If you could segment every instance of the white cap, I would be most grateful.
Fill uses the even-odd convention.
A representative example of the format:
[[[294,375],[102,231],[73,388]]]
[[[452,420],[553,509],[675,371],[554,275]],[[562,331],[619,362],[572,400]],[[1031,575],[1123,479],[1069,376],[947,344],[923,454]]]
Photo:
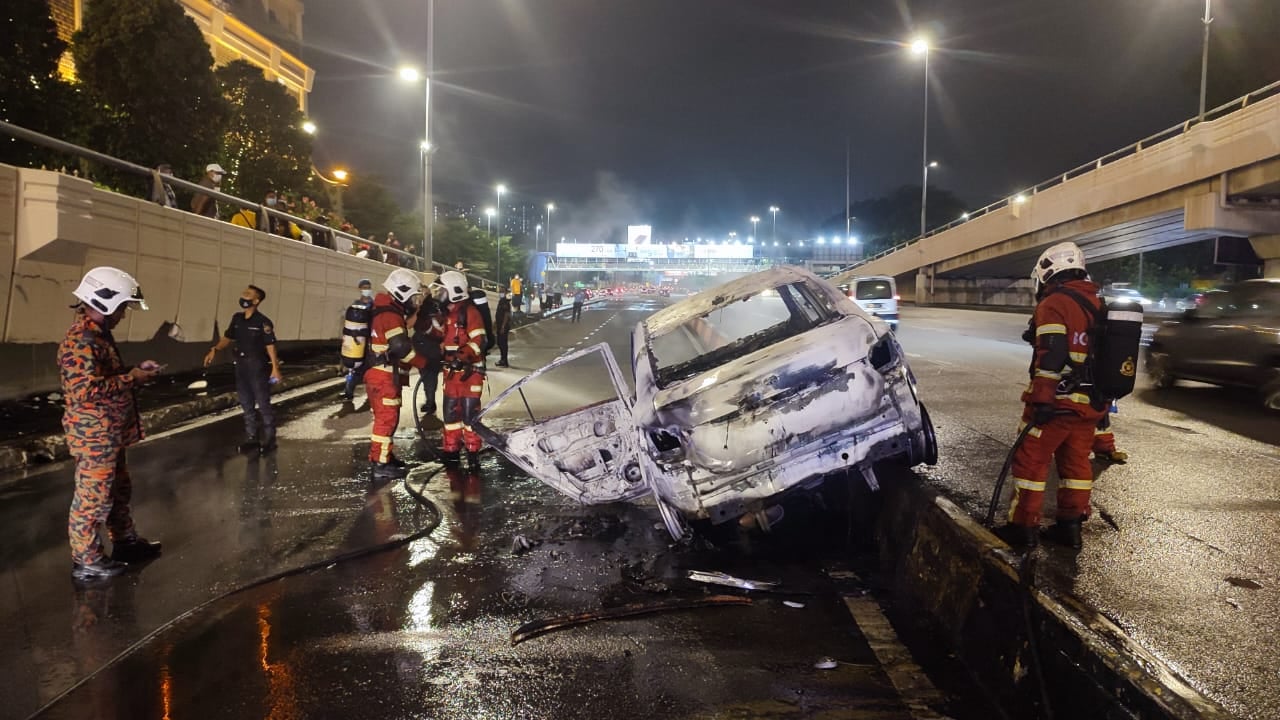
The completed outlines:
[[[227,174],[220,165],[216,163],[211,163],[206,166],[206,173],[213,172],[220,174]]]

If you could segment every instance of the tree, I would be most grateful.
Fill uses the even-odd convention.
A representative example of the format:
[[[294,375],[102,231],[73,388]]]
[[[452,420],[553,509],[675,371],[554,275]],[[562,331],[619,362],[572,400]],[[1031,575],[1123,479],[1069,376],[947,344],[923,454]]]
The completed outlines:
[[[226,191],[249,200],[260,201],[268,190],[303,192],[310,174],[311,136],[302,129],[303,116],[294,99],[277,83],[267,80],[262,70],[246,61],[238,60],[217,69],[214,74],[232,114],[222,141],[222,164],[230,173],[223,186]]]
[[[0,47],[6,48],[6,58],[0,65],[0,120],[62,139],[76,141],[73,135],[77,107],[74,89],[59,76],[58,63],[67,46],[58,37],[47,0],[10,0],[0,11]],[[55,163],[55,153],[26,142],[6,137],[0,139],[0,162],[17,165],[32,166]]]
[[[343,216],[365,235],[374,234],[381,243],[387,232],[391,231],[401,213],[398,205],[384,184],[375,176],[353,176],[348,186],[343,189]]]
[[[168,161],[180,177],[199,178],[205,165],[217,157],[229,112],[214,76],[212,55],[198,27],[173,0],[114,0],[87,3],[82,29],[73,36],[72,49],[82,86],[93,106],[89,135],[92,148],[147,167]]]

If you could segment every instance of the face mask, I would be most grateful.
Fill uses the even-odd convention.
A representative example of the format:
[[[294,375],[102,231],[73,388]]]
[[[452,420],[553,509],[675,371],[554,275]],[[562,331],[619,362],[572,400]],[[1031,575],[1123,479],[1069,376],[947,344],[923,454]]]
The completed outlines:
[[[238,300],[241,308],[248,309],[253,306],[253,301],[242,297]]]
[[[360,292],[362,297],[369,298],[373,294],[371,289],[362,289]]]
[[[277,202],[277,198],[266,198],[266,205],[270,207],[276,206]]]

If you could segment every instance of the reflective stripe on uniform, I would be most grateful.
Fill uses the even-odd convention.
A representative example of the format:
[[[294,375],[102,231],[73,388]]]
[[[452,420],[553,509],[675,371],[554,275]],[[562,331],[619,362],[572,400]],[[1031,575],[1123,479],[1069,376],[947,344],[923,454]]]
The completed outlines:
[[[344,321],[344,329],[356,332],[363,332],[368,329],[367,324],[361,323],[354,323],[350,321]]]
[[[1066,326],[1062,324],[1044,324],[1046,325],[1041,325],[1036,328],[1036,336],[1048,334],[1061,334],[1065,335],[1067,332]]]
[[[400,398],[383,398],[381,403],[385,406],[401,406],[402,402]]]
[[[1088,357],[1087,353],[1075,352],[1070,352],[1069,356],[1072,361],[1076,363],[1083,363],[1087,361]]]
[[[375,354],[379,354],[387,352],[389,346],[387,344],[383,344],[371,343],[370,348]]]
[[[1040,438],[1042,434],[1041,428],[1033,426],[1028,433],[1031,437]],[[1024,423],[1020,423],[1018,427],[1019,433],[1026,427],[1027,423],[1023,422]]]
[[[481,392],[483,389],[483,385],[472,385],[474,386],[470,386],[470,391],[473,392]]]
[[[1074,403],[1086,405],[1091,405],[1091,399],[1088,395],[1080,393],[1071,393],[1069,394],[1060,394],[1056,395],[1056,399],[1061,400],[1067,400]]]
[[[1046,482],[1042,481],[1036,481],[1015,477],[1014,480],[1015,487],[1022,490],[1043,492],[1046,487]]]
[[[405,329],[402,327],[394,327],[387,329],[384,333],[384,338],[388,340],[394,337],[405,333]]]
[[[1049,371],[1045,370],[1037,369],[1035,377],[1052,379],[1055,380],[1060,380],[1062,377],[1062,373]]]
[[[460,430],[465,427],[464,423],[445,423],[443,430],[448,431]]]
[[[1075,479],[1067,479],[1065,478],[1060,480],[1060,487],[1064,489],[1075,490],[1091,490],[1093,486],[1093,480]]]
[[[1108,311],[1107,318],[1110,321],[1115,321],[1136,322],[1141,323],[1143,320],[1143,313],[1131,311]]]
[[[444,345],[443,348],[446,352],[455,352],[459,349],[459,345]]]
[[[469,342],[467,346],[473,349],[478,356],[482,351],[481,347],[477,343],[473,342]]]
[[[416,351],[411,350],[408,354],[399,361],[402,363],[411,363],[416,356]]]
[[[1111,436],[1113,433],[1109,430],[1102,430],[1095,427],[1094,432],[1095,437],[1106,436]]]
[[[468,338],[474,338],[485,333],[485,330],[482,328],[477,328],[472,330],[468,334]]]

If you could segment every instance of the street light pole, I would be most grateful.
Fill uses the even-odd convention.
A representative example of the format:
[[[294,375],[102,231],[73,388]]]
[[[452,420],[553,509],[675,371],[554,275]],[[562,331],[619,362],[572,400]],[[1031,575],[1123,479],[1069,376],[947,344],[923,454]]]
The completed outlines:
[[[752,233],[752,240],[754,240],[758,233],[757,232],[758,223],[760,219],[758,216],[751,216],[749,219],[752,224],[753,228]]]
[[[506,192],[505,186],[501,184],[496,186],[497,204],[497,234],[496,239],[497,259],[494,279],[500,289],[503,287],[501,281],[501,243],[502,223],[501,200],[502,195]]]
[[[1198,117],[1200,121],[1204,120],[1206,109],[1207,77],[1208,61],[1209,57],[1210,27],[1212,21],[1211,6],[1212,0],[1205,0],[1205,14],[1203,20],[1204,25],[1199,105],[1199,112]]]
[[[546,216],[545,220],[546,224],[546,229],[548,237],[548,252],[550,252],[550,247],[552,242],[551,219],[551,215],[555,209],[554,203],[548,203],[546,207]]]
[[[930,47],[928,41],[923,38],[919,38],[912,43],[912,51],[918,55],[923,55],[924,82],[923,103],[922,161],[923,171],[921,208],[920,219],[920,238],[926,234],[926,219],[928,162],[928,125],[929,117],[928,110],[929,88],[929,63]]]
[[[780,210],[780,208],[776,206],[770,206],[769,210],[772,216],[772,225],[771,240],[776,243],[777,238],[776,235],[776,220],[777,214]]]

